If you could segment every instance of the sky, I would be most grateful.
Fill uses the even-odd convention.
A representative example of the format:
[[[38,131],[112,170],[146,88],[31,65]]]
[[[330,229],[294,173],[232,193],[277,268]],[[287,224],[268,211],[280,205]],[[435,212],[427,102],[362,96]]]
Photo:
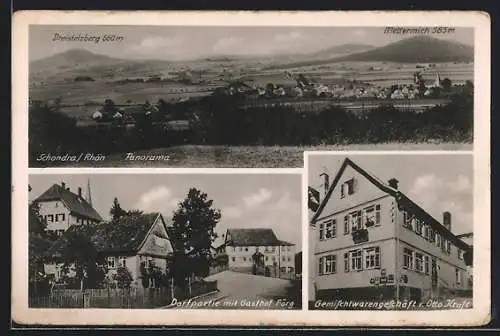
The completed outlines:
[[[452,216],[452,232],[456,234],[473,232],[473,166],[472,155],[461,154],[453,155],[385,155],[348,155],[349,159],[366,171],[386,183],[390,179],[394,177],[399,181],[399,189],[441,223],[443,211],[450,211]],[[340,168],[346,156],[342,155],[309,155],[308,174],[308,185],[322,192],[320,185],[324,180],[318,175],[326,171],[332,181]]]
[[[30,61],[43,58],[71,49],[85,49],[92,52],[120,58],[136,59],[184,60],[221,55],[240,56],[248,55],[257,56],[266,56],[280,54],[299,54],[313,52],[334,46],[345,44],[367,44],[375,46],[382,46],[410,36],[411,35],[384,34],[384,27],[228,27],[162,26],[75,26],[30,25],[29,53]],[[123,40],[119,42],[82,42],[52,41],[55,35],[86,34],[91,35],[111,35],[116,34],[122,36]],[[455,33],[436,35],[432,36],[473,45],[473,28],[456,28]]]
[[[123,209],[138,209],[147,212],[161,212],[167,221],[171,221],[172,213],[187,195],[189,188],[195,187],[206,193],[213,202],[213,207],[221,210],[222,217],[215,229],[219,236],[225,233],[227,228],[272,228],[279,239],[296,244],[298,252],[301,246],[301,174],[133,174],[114,174],[56,174],[30,175],[29,182],[32,189],[29,195],[31,201],[40,195],[52,185],[65,182],[72,192],[77,193],[78,187],[82,187],[83,195],[86,195],[87,183],[90,178],[92,200],[94,207],[105,220],[110,218],[109,212],[115,196]],[[221,237],[213,244],[216,246],[223,241]]]

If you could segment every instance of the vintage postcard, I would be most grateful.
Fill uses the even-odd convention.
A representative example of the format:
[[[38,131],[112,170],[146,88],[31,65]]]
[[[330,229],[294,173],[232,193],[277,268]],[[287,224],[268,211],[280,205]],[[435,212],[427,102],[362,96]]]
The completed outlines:
[[[15,322],[30,325],[113,325],[326,326],[476,326],[488,323],[490,315],[489,148],[490,135],[490,18],[482,12],[88,12],[29,11],[16,13],[13,24],[12,309]]]

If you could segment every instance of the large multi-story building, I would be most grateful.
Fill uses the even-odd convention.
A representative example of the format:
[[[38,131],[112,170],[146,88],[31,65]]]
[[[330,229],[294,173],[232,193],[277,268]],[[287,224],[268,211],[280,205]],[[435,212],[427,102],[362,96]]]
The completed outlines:
[[[251,273],[256,255],[260,255],[260,260],[262,260],[264,268],[267,268],[270,274],[294,274],[295,270],[295,245],[285,241],[279,240],[272,229],[260,229],[247,228],[243,229],[228,229],[225,235],[225,242],[217,249],[222,253],[227,255],[227,268],[235,271]]]
[[[451,213],[444,211],[441,223],[416,204],[398,189],[398,181],[393,178],[385,184],[346,158],[312,219],[314,239],[312,258],[314,277],[315,299],[366,299],[409,298],[420,300],[432,297],[441,297],[469,290],[467,282],[467,267],[464,255],[470,253],[470,246],[452,233]]]
[[[39,215],[46,223],[46,230],[60,236],[72,225],[90,224],[102,222],[102,218],[96,210],[92,206],[90,198],[87,199],[82,196],[82,188],[79,187],[77,193],[73,193],[66,185],[63,181],[60,185],[54,184],[37,198],[35,199],[34,203],[38,208]]]

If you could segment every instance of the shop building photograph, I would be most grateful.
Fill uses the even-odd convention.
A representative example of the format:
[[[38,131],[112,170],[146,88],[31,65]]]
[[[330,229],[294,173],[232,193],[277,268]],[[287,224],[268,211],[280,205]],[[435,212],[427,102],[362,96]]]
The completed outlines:
[[[472,237],[472,155],[362,155],[308,154],[306,160],[308,179],[309,217],[309,301],[409,299],[420,303],[430,299],[463,298],[472,297],[472,242],[462,237]]]

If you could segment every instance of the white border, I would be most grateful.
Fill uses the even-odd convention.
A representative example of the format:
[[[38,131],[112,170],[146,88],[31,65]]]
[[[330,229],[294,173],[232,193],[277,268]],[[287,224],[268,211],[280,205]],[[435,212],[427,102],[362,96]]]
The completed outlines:
[[[433,325],[474,326],[485,324],[489,321],[490,311],[489,224],[489,208],[490,74],[490,19],[487,13],[458,11],[426,12],[409,11],[391,12],[235,12],[150,12],[140,11],[130,12],[54,11],[15,12],[13,19],[13,57],[12,72],[13,96],[12,141],[13,145],[12,170],[13,181],[12,190],[12,316],[17,323],[62,325],[66,324],[125,325],[217,325],[322,326],[429,326]],[[35,173],[73,173],[84,172],[82,168],[28,169],[28,124],[27,120],[28,80],[28,28],[29,24],[77,25],[166,25],[199,26],[330,26],[358,27],[390,26],[430,26],[475,27],[475,59],[474,63],[475,105],[474,146],[475,190],[475,225],[481,222],[481,230],[475,230],[474,245],[483,247],[473,256],[479,265],[475,264],[474,293],[474,312],[441,311],[437,314],[432,312],[367,312],[271,311],[228,311],[182,310],[178,311],[95,309],[28,309],[27,304],[27,229],[28,171]],[[93,173],[129,173],[134,172],[149,173],[165,172],[244,173],[242,169],[203,169],[119,168],[91,168]],[[308,245],[307,225],[303,230],[303,270],[308,270],[306,251]],[[257,169],[259,173],[283,173],[287,170],[267,169]],[[308,274],[303,274],[303,298],[307,292]],[[308,186],[303,174],[302,186]],[[344,156],[357,152],[343,152]],[[307,213],[303,210],[303,218],[307,219]],[[307,307],[307,300],[303,300],[303,307]]]

